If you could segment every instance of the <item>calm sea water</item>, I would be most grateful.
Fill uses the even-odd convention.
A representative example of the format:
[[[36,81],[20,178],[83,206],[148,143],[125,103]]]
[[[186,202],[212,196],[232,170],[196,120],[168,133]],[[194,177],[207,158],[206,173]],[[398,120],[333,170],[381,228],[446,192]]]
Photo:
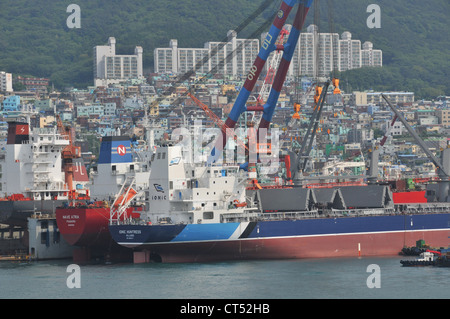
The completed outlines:
[[[58,299],[107,299],[111,298],[190,299],[283,299],[324,298],[339,299],[366,298],[370,299],[387,298],[418,298],[423,299],[450,298],[450,268],[424,267],[401,267],[400,256],[381,258],[356,258],[226,262],[198,264],[102,264],[80,265],[80,288],[68,288],[67,279],[72,273],[67,271],[71,261],[43,261],[26,263],[0,262],[0,298],[29,299],[39,298]],[[367,288],[368,277],[378,273],[379,281],[368,280],[380,283],[380,288]],[[379,272],[373,273],[368,267],[375,264],[379,266]]]

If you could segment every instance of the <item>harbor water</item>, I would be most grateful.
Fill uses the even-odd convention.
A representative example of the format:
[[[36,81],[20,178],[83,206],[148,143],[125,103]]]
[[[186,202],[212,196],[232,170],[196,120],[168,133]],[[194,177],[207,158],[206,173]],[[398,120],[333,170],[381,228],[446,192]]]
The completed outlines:
[[[140,264],[108,264],[102,263],[82,265],[74,265],[70,261],[0,262],[0,298],[5,299],[139,299],[272,299],[399,299],[431,299],[450,298],[450,268],[428,267],[402,267],[399,260],[414,257],[391,257],[285,260],[225,262],[194,264],[166,264],[162,263]]]

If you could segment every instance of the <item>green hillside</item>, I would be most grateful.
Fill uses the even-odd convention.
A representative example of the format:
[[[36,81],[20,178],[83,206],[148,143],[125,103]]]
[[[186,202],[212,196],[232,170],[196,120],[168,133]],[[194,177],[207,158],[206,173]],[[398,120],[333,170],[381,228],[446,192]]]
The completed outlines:
[[[150,71],[153,67],[153,50],[157,47],[167,47],[170,39],[178,39],[179,47],[201,47],[206,41],[220,41],[224,39],[228,30],[235,29],[266,0],[238,0],[216,1],[194,0],[172,1],[140,0],[99,0],[95,1],[79,0],[75,2],[81,7],[81,29],[69,29],[65,23],[70,14],[65,9],[74,1],[58,0],[1,0],[0,5],[0,69],[15,74],[49,77],[56,87],[72,86],[83,87],[92,84],[93,46],[107,43],[108,37],[113,36],[117,39],[116,49],[119,54],[133,53],[136,44],[144,48],[144,68]],[[450,91],[446,82],[450,69],[448,55],[450,48],[449,34],[450,26],[449,18],[450,6],[448,0],[398,0],[391,2],[377,1],[381,8],[381,29],[369,29],[366,25],[366,20],[369,15],[366,11],[368,5],[377,2],[372,0],[323,0],[311,9],[306,25],[315,22],[319,25],[321,32],[337,32],[350,31],[355,39],[373,42],[374,48],[383,50],[384,69],[373,70],[369,69],[352,70],[341,75],[344,89],[370,89],[415,90],[420,97],[427,98],[442,94],[450,95]],[[278,9],[280,0],[271,2],[265,11],[251,22],[238,36],[246,38],[267,22],[269,17]]]

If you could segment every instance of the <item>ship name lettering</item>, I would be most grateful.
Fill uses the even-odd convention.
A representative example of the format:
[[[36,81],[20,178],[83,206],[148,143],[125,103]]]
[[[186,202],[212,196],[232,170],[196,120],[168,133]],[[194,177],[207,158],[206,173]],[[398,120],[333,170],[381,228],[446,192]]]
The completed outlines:
[[[153,195],[152,198],[152,200],[167,200],[167,196],[165,195]]]
[[[69,219],[79,219],[79,215],[63,215],[62,218],[66,220]]]
[[[141,234],[141,230],[127,230],[127,234]]]
[[[141,230],[119,230],[119,234],[141,234]]]

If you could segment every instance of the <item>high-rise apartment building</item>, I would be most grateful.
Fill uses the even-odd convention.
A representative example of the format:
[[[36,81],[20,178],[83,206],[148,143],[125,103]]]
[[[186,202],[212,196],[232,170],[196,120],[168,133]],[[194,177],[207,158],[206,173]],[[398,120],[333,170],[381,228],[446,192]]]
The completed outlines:
[[[111,83],[117,83],[129,79],[141,78],[143,75],[143,64],[142,60],[143,48],[136,45],[134,55],[116,55],[116,47],[115,49],[116,39],[113,37],[109,37],[107,45],[97,46],[94,47],[94,86],[106,86]]]
[[[362,67],[367,66],[381,67],[382,65],[382,51],[380,50],[375,50],[373,49],[373,45],[371,42],[367,41],[363,43],[363,44],[361,52],[361,61]]]
[[[340,66],[339,71],[344,71],[352,69],[361,67],[361,41],[352,39],[351,32],[345,31],[342,35],[339,44]]]
[[[314,77],[326,76],[334,70],[338,70],[340,58],[339,51],[339,35],[336,33],[319,33],[317,25],[311,25],[307,27],[307,32],[301,33],[296,52],[295,52],[293,61],[294,73],[299,72],[295,75]]]
[[[154,51],[154,68],[156,73],[184,73],[193,70],[199,73],[205,73],[212,72],[216,74],[237,75],[244,75],[248,72],[254,61],[259,51],[259,41],[256,39],[237,39],[237,32],[230,30],[227,35],[227,42],[208,42],[204,44],[204,48],[179,48],[177,40],[172,39],[169,44],[169,48],[156,48]]]
[[[361,48],[361,41],[353,39],[351,33],[347,31],[342,33],[341,37],[336,33],[320,33],[316,25],[312,24],[301,34],[287,74],[288,77],[301,76],[317,78],[329,76],[333,70],[344,71],[365,66],[382,66],[382,50],[374,50],[372,42],[365,42]],[[229,31],[227,42],[206,42],[203,48],[179,48],[176,40],[171,40],[168,48],[157,48],[154,52],[154,67],[156,73],[171,73],[175,74],[184,73],[193,69],[200,73],[208,73],[234,75],[246,75],[253,63],[259,51],[259,41],[255,39],[238,39],[235,31]],[[269,55],[265,67],[266,71],[276,51]],[[289,32],[291,28],[290,24],[283,27]],[[261,39],[265,39],[266,33],[262,33]],[[290,35],[286,33],[284,43]]]
[[[297,49],[293,61],[293,73],[300,76],[315,77],[319,77],[328,76],[333,70],[342,71],[369,66],[382,67],[382,50],[373,50],[373,44],[370,42],[365,42],[361,48],[361,41],[353,39],[351,33],[347,31],[343,32],[340,39],[338,33],[319,33],[316,25],[310,25],[305,32],[301,33]]]
[[[12,75],[11,73],[7,73],[3,71],[1,71],[0,74],[0,92],[4,92],[4,93],[13,91],[12,82]]]

